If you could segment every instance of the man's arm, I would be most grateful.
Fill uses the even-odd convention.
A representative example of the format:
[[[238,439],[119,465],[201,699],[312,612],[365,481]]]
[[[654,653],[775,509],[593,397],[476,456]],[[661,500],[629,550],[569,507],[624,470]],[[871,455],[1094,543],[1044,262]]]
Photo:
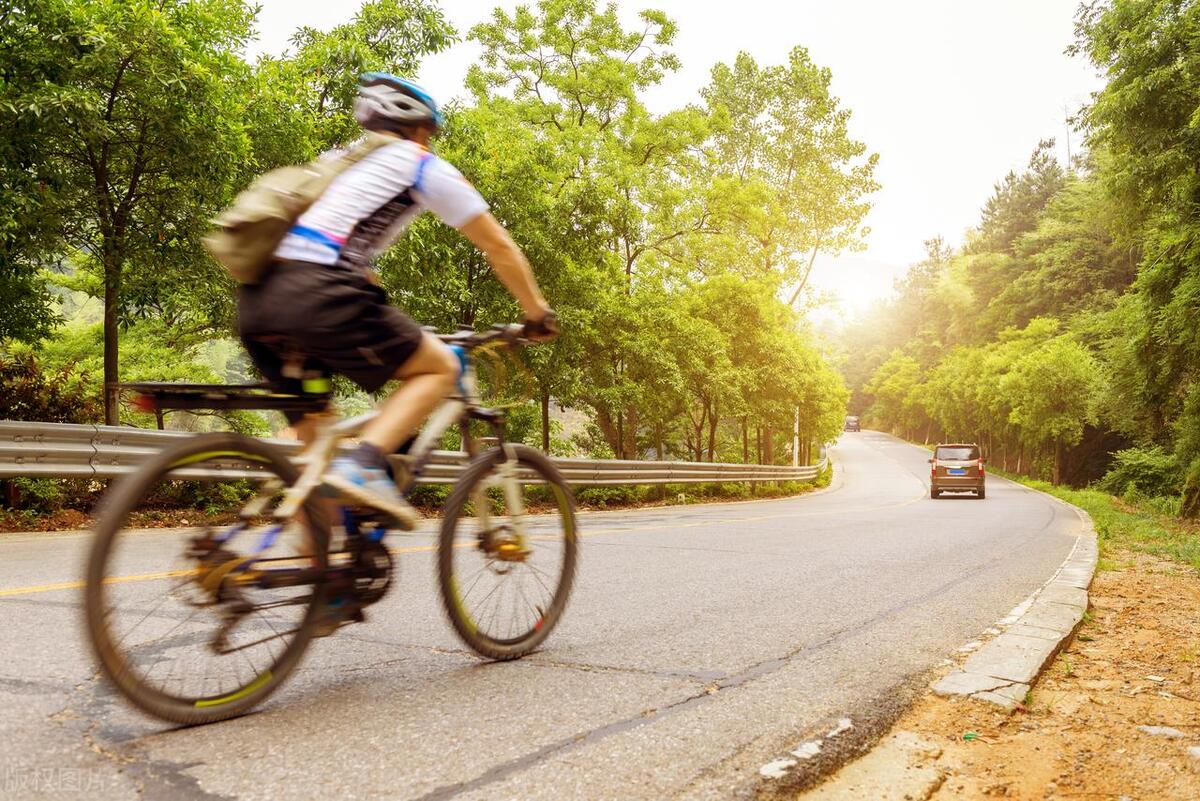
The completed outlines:
[[[503,226],[488,212],[484,212],[458,229],[477,247],[484,253],[498,278],[519,303],[527,319],[536,322],[542,320],[550,310],[537,284],[527,259]]]

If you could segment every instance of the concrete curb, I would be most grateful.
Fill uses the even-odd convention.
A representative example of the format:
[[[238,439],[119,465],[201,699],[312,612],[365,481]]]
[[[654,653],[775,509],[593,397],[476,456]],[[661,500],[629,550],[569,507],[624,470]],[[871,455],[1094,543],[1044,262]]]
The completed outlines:
[[[934,683],[932,689],[936,695],[968,697],[1012,709],[1021,704],[1034,682],[1073,635],[1081,622],[1088,605],[1088,590],[1095,572],[1098,556],[1098,546],[1093,520],[1081,509],[1044,493],[1040,493],[1072,509],[1080,518],[1082,529],[1070,554],[1047,583],[996,625],[1004,631],[973,654],[962,667]]]

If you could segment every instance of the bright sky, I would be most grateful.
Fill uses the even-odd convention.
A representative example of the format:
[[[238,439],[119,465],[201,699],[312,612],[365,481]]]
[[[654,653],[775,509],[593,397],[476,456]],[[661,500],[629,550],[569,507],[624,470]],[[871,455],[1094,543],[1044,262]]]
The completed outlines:
[[[817,258],[813,284],[837,297],[847,311],[857,311],[890,292],[893,279],[923,256],[923,241],[938,234],[957,246],[1001,176],[1025,163],[1039,138],[1056,137],[1061,161],[1067,161],[1067,113],[1073,113],[1102,83],[1088,64],[1063,52],[1072,39],[1076,0],[945,0],[829,2],[825,0],[740,0],[735,3],[692,0],[618,0],[622,13],[632,24],[638,9],[661,8],[680,24],[675,50],[684,65],[647,96],[651,109],[662,112],[697,100],[714,63],[730,61],[743,49],[761,64],[782,63],[793,46],[806,46],[816,63],[832,69],[834,92],[853,113],[851,132],[881,157],[876,177],[882,188],[871,199],[870,234],[863,252]],[[296,25],[328,28],[350,17],[360,3],[323,0],[261,0],[259,51],[281,52]],[[417,79],[441,100],[464,94],[463,79],[480,52],[477,45],[465,41],[425,62]],[[448,17],[463,34],[499,5],[511,10],[514,0],[442,0]],[[1078,133],[1071,132],[1071,148],[1078,149]]]

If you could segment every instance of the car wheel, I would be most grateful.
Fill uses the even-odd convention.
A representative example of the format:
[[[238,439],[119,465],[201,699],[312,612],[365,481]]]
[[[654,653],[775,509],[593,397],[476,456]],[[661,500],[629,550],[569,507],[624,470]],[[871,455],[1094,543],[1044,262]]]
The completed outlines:
[[[941,494],[940,491],[936,489],[931,487],[930,494],[931,499],[939,499]]]
[[[977,498],[983,500],[986,496],[985,491],[985,487],[980,487],[977,493]]]

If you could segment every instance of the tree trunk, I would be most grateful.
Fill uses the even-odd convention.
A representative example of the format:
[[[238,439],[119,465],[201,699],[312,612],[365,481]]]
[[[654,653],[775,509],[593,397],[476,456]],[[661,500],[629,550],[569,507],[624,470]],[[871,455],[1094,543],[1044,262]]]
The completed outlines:
[[[106,425],[114,426],[119,424],[119,351],[118,328],[118,301],[120,286],[120,268],[115,255],[106,251],[104,255],[105,286],[103,326],[104,416]]]
[[[775,462],[774,446],[772,428],[766,425],[763,429],[763,463],[773,465]]]
[[[640,455],[637,441],[638,433],[638,414],[637,407],[629,406],[626,411],[627,423],[625,429],[626,442],[624,448],[624,452],[628,455],[624,458],[637,459]]]
[[[620,441],[618,427],[614,422],[611,414],[606,407],[600,406],[596,411],[596,422],[600,429],[605,441],[611,448],[615,456],[620,451]]]
[[[930,439],[932,432],[933,422],[931,419],[928,423],[923,441],[925,445],[929,444]]]
[[[763,464],[763,448],[762,431],[761,427],[756,426],[755,433],[756,431],[756,464]]]
[[[708,461],[712,462],[716,462],[715,453],[715,445],[716,431],[719,419],[714,403],[714,407],[710,415],[709,421],[708,444]]]
[[[543,452],[549,455],[550,449],[550,395],[548,389],[542,389],[541,398],[542,448]]]
[[[661,423],[656,423],[654,427],[656,456],[659,461],[665,461],[666,457],[665,451],[663,427]],[[657,488],[657,497],[661,500],[665,500],[667,493],[667,486],[664,484],[659,484]]]
[[[625,459],[624,449],[625,445],[624,426],[624,413],[619,409],[616,416],[616,447],[614,451],[615,458],[620,459]]]
[[[1054,444],[1054,455],[1052,473],[1052,485],[1059,486],[1062,480],[1062,476],[1063,464],[1065,456],[1065,446],[1061,439],[1057,439]]]
[[[1016,468],[1016,472],[1021,475],[1022,472],[1022,468],[1024,453],[1024,444],[1020,443],[1018,450]]]
[[[748,428],[748,420],[746,416],[743,416],[741,420],[742,428],[743,450],[743,456],[742,461],[744,464],[749,462],[749,451]]]

